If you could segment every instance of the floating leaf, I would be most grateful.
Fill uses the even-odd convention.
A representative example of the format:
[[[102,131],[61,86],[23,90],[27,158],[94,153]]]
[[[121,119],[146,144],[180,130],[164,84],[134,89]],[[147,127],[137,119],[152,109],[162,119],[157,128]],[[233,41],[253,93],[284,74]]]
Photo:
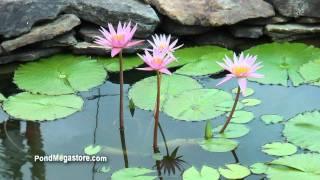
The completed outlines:
[[[107,173],[111,171],[111,170],[110,166],[106,167],[107,166],[102,166],[98,171],[98,172],[103,173]]]
[[[123,168],[125,169],[121,169],[113,173],[111,177],[111,180],[152,180],[156,179],[156,176],[146,175],[154,172],[154,171],[149,169],[143,168]]]
[[[317,110],[313,112],[309,112],[302,114],[300,114],[288,121],[285,125],[285,127],[283,131],[284,136],[288,139],[288,141],[298,146],[308,149],[312,151],[320,152],[320,140],[319,142],[320,136],[320,114]]]
[[[228,108],[226,108],[226,102],[233,102],[232,95],[224,91],[216,89],[197,89],[193,90],[186,91],[176,96],[169,99],[166,103],[164,107],[164,112],[170,116],[178,120],[194,121],[198,121],[211,119],[219,116],[230,110],[233,103],[229,103]]]
[[[106,72],[100,64],[95,61],[83,56],[63,55],[56,55],[51,57],[44,59],[38,62],[34,62],[22,65],[16,70],[14,77],[14,81],[19,88],[33,93],[37,93],[51,95],[71,94],[80,91],[86,91],[90,89],[103,83],[106,77]]]
[[[291,155],[297,152],[297,147],[292,144],[288,143],[274,142],[270,144],[264,144],[266,145],[262,146],[262,151],[270,155],[279,156],[284,156]]]
[[[118,72],[120,71],[119,64],[119,60],[117,57],[113,58],[103,57],[98,57],[98,62],[103,65],[106,70],[110,72]],[[126,56],[124,57],[123,58],[123,70],[125,71],[130,70],[139,66],[143,64],[143,61],[137,56]]]
[[[152,76],[144,79],[134,84],[129,91],[129,99],[132,99],[135,105],[140,108],[146,110],[154,110],[155,105],[156,101],[157,87],[157,81],[156,76]],[[182,92],[187,91],[194,89],[198,89],[202,87],[197,81],[189,77],[178,75],[173,75],[169,76],[167,75],[163,75],[161,81],[161,101],[160,99],[161,110],[165,101],[170,98]]]
[[[193,76],[199,76],[212,74],[217,73],[224,70],[223,69],[223,68],[217,64],[217,62],[221,62],[225,56],[229,56],[229,57],[233,55],[233,52],[224,48],[218,47],[213,47],[211,53],[201,56],[199,60],[195,62],[187,64],[182,67],[175,72],[175,73]]]
[[[83,105],[83,101],[80,97],[73,95],[63,95],[57,96],[39,95],[31,94],[27,92],[23,92],[18,94],[14,96],[10,96],[7,101],[4,102],[3,107],[6,112],[13,117],[25,120],[35,121],[52,120],[61,118],[66,117],[76,112],[81,110]]]
[[[273,43],[267,44],[259,45],[245,51],[245,52],[253,55],[257,55],[259,60],[263,62],[263,68],[261,68],[260,73],[266,76],[263,78],[256,78],[251,80],[261,83],[266,84],[280,84],[284,86],[288,86],[288,78],[292,81],[294,86],[297,86],[303,83],[304,81],[302,77],[298,71],[300,66],[306,63],[311,60],[318,58],[320,53],[319,49],[305,44],[299,43]]]
[[[231,121],[232,123],[236,123],[241,124],[247,123],[253,120],[254,118],[254,114],[252,112],[244,111],[235,111],[235,112]]]
[[[244,99],[240,102],[243,103],[244,106],[255,106],[261,104],[261,100],[257,99]]]
[[[242,179],[250,175],[250,171],[247,167],[237,164],[228,164],[227,163],[226,168],[220,168],[218,169],[221,175],[226,178],[229,179]]]
[[[216,134],[215,137],[230,138],[236,138],[244,136],[248,134],[250,130],[249,129],[249,128],[242,124],[234,124],[230,123],[225,130],[224,133],[220,134],[221,133]],[[218,132],[222,129],[223,125],[220,125],[213,130],[214,132]]]
[[[86,147],[85,148],[84,150],[85,154],[90,155],[95,155],[99,153],[102,149],[103,148],[99,145],[90,145]]]
[[[7,99],[3,96],[4,95],[0,93],[0,102],[2,102],[6,100]]]
[[[220,175],[218,171],[215,169],[207,166],[203,166],[201,170],[201,172],[199,172],[196,168],[192,166],[193,167],[191,167],[184,171],[183,176],[183,180],[219,180]]]
[[[273,124],[278,123],[283,121],[285,119],[281,116],[277,115],[265,115],[261,116],[262,121],[266,124]]]
[[[244,97],[247,97],[252,95],[256,92],[251,88],[246,88],[245,94]],[[232,91],[232,93],[236,94],[238,89],[239,88],[234,88]]]
[[[268,166],[266,164],[262,163],[256,163],[252,165],[251,164],[250,169],[253,174],[265,174],[267,172],[268,168]]]
[[[283,157],[275,160],[271,162],[268,169],[266,173],[267,174],[269,179],[272,180],[319,180],[320,178],[320,155],[318,154],[313,154],[309,153],[311,154],[298,154],[290,156]]]
[[[204,140],[199,142],[199,144],[204,150],[212,152],[228,152],[234,150],[238,145],[239,144],[235,141],[229,139],[219,138],[211,138],[213,139]]]
[[[312,82],[319,81],[320,79],[320,70],[319,72],[320,66],[320,61],[319,59],[315,61],[311,61],[301,66],[299,71],[302,76],[305,80],[307,82]]]

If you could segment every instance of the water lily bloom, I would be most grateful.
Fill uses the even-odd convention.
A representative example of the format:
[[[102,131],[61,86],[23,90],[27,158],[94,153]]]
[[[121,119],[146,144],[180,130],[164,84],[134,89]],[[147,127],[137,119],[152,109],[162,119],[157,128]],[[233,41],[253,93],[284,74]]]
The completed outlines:
[[[225,78],[216,85],[218,86],[232,79],[233,78],[237,78],[239,86],[243,95],[244,95],[247,87],[247,78],[261,78],[265,77],[261,74],[256,73],[256,71],[262,67],[260,62],[256,63],[257,57],[258,56],[254,56],[247,54],[245,57],[243,53],[241,53],[238,57],[235,53],[233,59],[234,60],[232,60],[226,56],[224,60],[224,63],[218,63],[221,67],[230,72],[230,74],[227,74]]]
[[[148,41],[152,47],[153,48],[152,51],[156,51],[160,53],[166,53],[170,55],[177,49],[178,49],[184,45],[180,45],[176,47],[178,40],[173,41],[170,45],[171,40],[171,36],[170,34],[167,38],[164,34],[162,35],[156,35],[152,36],[153,41],[152,43],[149,39]]]
[[[132,29],[130,21],[128,24],[124,23],[122,27],[122,25],[120,21],[118,24],[117,31],[109,22],[108,26],[108,30],[102,27],[99,31],[102,33],[103,37],[97,36],[94,42],[106,48],[107,49],[111,49],[111,56],[113,57],[120,53],[124,48],[128,48],[142,43],[143,41],[142,40],[138,41],[133,41],[132,39],[137,29],[137,23]]]
[[[157,51],[153,51],[150,53],[149,51],[145,50],[145,54],[143,55],[138,54],[139,56],[149,67],[141,68],[137,68],[138,70],[151,71],[159,71],[159,72],[171,75],[171,73],[166,66],[176,59],[174,57],[165,53],[161,53]]]

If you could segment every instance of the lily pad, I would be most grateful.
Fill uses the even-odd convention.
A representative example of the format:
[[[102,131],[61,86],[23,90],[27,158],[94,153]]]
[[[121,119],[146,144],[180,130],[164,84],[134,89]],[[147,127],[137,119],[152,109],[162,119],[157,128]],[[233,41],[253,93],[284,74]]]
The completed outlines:
[[[247,88],[245,92],[244,98],[245,97],[247,97],[252,95],[256,92],[251,88]],[[232,93],[236,94],[238,89],[239,88],[234,88],[232,91]]]
[[[85,148],[84,150],[85,154],[90,155],[94,155],[99,153],[102,149],[103,148],[99,145],[90,145],[86,147]]]
[[[265,84],[279,84],[284,86],[288,86],[288,78],[292,81],[294,86],[298,86],[304,82],[303,78],[298,71],[299,71],[300,66],[306,63],[311,60],[317,59],[320,53],[320,49],[300,43],[271,43],[267,44],[259,45],[245,51],[245,52],[253,55],[257,55],[259,61],[262,61],[264,67],[258,71],[266,76],[263,78],[255,78],[250,80]]]
[[[313,61],[311,61],[301,66],[299,71],[302,76],[305,80],[307,82],[311,82],[309,83],[315,82],[319,82],[320,78],[320,70],[319,72],[320,66],[320,59]]]
[[[80,91],[86,91],[90,89],[103,83],[105,79],[107,74],[102,65],[99,64],[95,61],[83,56],[63,55],[56,55],[37,62],[27,63],[29,64],[21,65],[15,72],[14,81],[19,88],[33,93],[37,93],[51,95],[71,94]]]
[[[261,104],[261,100],[257,99],[244,99],[240,101],[242,102],[241,103],[245,106],[256,106],[260,104]]]
[[[278,123],[283,121],[285,119],[281,116],[277,115],[263,115],[262,117],[261,115],[261,119],[265,124],[269,125],[267,124],[273,124]]]
[[[152,180],[156,179],[156,176],[146,175],[155,172],[155,171],[149,169],[143,168],[138,168],[132,167],[134,168],[127,168],[121,169],[113,173],[111,177],[111,180],[130,180]]]
[[[24,120],[35,121],[53,120],[61,118],[66,117],[76,112],[81,110],[83,105],[83,100],[79,97],[75,95],[62,95],[58,96],[38,95],[32,94],[27,92],[23,92],[13,96],[9,96],[8,100],[4,101],[3,108],[8,114],[16,118]]]
[[[292,144],[288,143],[276,142],[274,142],[270,144],[264,144],[266,145],[262,146],[262,151],[266,153],[267,154],[275,156],[284,156],[291,155],[297,152],[297,147]]]
[[[178,120],[193,121],[198,121],[211,119],[219,116],[230,110],[232,105],[233,100],[231,94],[221,90],[215,89],[198,89],[194,90],[186,91],[174,97],[169,98],[164,107],[164,112],[170,116]],[[226,102],[231,102],[227,104]]]
[[[204,150],[212,152],[228,152],[234,150],[238,146],[238,142],[237,142],[233,140],[222,138],[211,138],[213,139],[204,140],[200,141],[199,144]]]
[[[152,76],[144,79],[134,84],[129,91],[129,98],[134,102],[135,106],[145,110],[154,110],[155,105],[156,101],[157,87],[157,81],[156,76]],[[163,75],[161,81],[161,101],[160,99],[161,111],[164,104],[169,98],[177,95],[185,91],[202,88],[202,86],[195,80],[189,77],[184,76],[180,75],[173,75],[169,76],[167,75]]]
[[[253,174],[264,174],[266,173],[268,169],[268,165],[267,165],[264,163],[256,163],[252,165],[251,164],[250,169]]]
[[[266,173],[269,179],[272,180],[284,180],[288,179],[293,180],[319,180],[320,178],[320,155],[318,154],[314,154],[308,153],[310,154],[298,154],[290,156],[283,157],[275,160],[271,162],[268,169]]]
[[[251,174],[250,170],[246,167],[238,164],[227,164],[225,169],[221,167],[217,170],[219,170],[220,174],[224,177],[228,179],[242,179],[250,175]]]
[[[215,137],[228,138],[236,138],[244,136],[248,134],[250,130],[249,129],[249,128],[242,124],[233,124],[231,122],[225,130],[224,133],[221,134],[217,132],[219,132],[222,129],[223,125],[221,125],[215,128],[213,131],[218,133],[215,136]]]
[[[247,123],[253,120],[254,118],[254,114],[252,112],[244,111],[235,111],[235,113],[233,115],[231,122],[234,123],[242,124]],[[228,117],[228,114],[227,115]]]
[[[288,121],[285,125],[285,127],[283,131],[284,136],[286,137],[288,141],[298,146],[309,150],[312,151],[320,152],[320,140],[319,142],[320,136],[320,114],[317,110],[312,112],[308,112],[303,114],[300,114],[293,118]]]
[[[106,167],[107,166],[103,166],[97,171],[100,173],[107,173],[111,171],[111,167],[110,166]]]
[[[205,55],[213,52],[226,51],[226,49],[216,46],[212,46],[208,45],[206,46],[199,46],[184,48],[177,50],[174,54],[177,59],[178,60],[171,63],[170,63],[168,67],[172,68],[175,67],[182,66],[186,64],[195,62],[199,60],[200,60],[201,57]]]
[[[119,59],[116,57],[117,58],[99,57],[97,58],[98,62],[98,63],[102,64],[105,69],[109,72],[119,72],[120,70],[119,63]],[[140,57],[136,56],[124,56],[123,59],[123,70],[125,71],[130,70],[134,68],[138,67],[144,63],[143,61]]]
[[[219,180],[220,175],[218,171],[215,169],[207,166],[203,166],[201,170],[201,172],[199,172],[196,168],[192,166],[193,167],[191,167],[184,171],[183,176],[183,180]]]
[[[175,72],[175,73],[193,76],[199,76],[212,74],[217,73],[223,71],[223,68],[217,64],[217,62],[221,62],[225,56],[229,56],[229,57],[233,55],[233,52],[224,48],[219,47],[215,47],[214,49],[213,47],[211,53],[201,56],[199,60],[195,62],[187,64],[182,67]]]

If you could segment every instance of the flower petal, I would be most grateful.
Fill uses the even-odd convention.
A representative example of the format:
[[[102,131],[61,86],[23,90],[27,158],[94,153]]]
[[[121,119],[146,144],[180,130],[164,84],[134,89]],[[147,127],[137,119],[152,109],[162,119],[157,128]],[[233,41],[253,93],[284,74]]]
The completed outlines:
[[[163,68],[159,70],[160,72],[166,74],[171,75],[172,74],[167,68]]]
[[[234,77],[232,74],[226,74],[228,75],[215,86],[218,86],[230,80]]]
[[[150,67],[146,67],[144,68],[136,68],[137,70],[148,71],[152,71],[156,70]]]
[[[245,78],[239,78],[238,81],[239,86],[241,90],[243,96],[245,96],[245,94],[247,86],[247,79]]]
[[[113,57],[120,53],[120,50],[121,52],[122,48],[112,48],[111,53],[111,57]]]

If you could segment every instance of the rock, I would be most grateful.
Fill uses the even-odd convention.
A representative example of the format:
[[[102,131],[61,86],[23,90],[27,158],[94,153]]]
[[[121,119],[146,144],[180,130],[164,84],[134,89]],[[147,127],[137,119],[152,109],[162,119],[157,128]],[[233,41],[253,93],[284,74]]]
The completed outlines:
[[[240,38],[255,38],[255,39],[260,37],[263,36],[264,32],[263,31],[264,28],[261,26],[257,26],[239,25],[234,25],[236,26],[232,26],[229,28],[231,33],[233,34],[233,36]]]
[[[254,18],[275,16],[275,13],[272,6],[268,3],[262,0],[191,0],[187,2],[184,0],[144,0],[148,3],[152,5],[162,14],[167,16],[171,19],[177,21],[182,24],[187,25],[215,26],[230,25],[237,23],[241,21]]]
[[[2,35],[3,37],[8,38],[14,37],[30,31],[33,25],[38,22],[42,21],[55,19],[58,15],[66,6],[66,2],[59,0],[1,0],[0,3],[0,36]]]
[[[211,28],[210,27],[206,27],[194,25],[183,25],[177,22],[173,21],[168,18],[163,18],[160,26],[161,30],[165,32],[166,33],[180,36],[191,35],[196,35],[205,33],[209,31],[210,31]]]
[[[292,19],[291,18],[277,15],[272,17],[266,18],[261,18],[251,19],[243,21],[244,24],[257,25],[261,25],[274,24],[285,23]]]
[[[267,0],[272,3],[277,11],[282,15],[290,17],[295,17],[295,18],[304,16],[307,17],[320,17],[319,10],[320,5],[320,1],[318,0]]]
[[[319,36],[320,30],[320,25],[308,25],[294,24],[290,24],[276,25],[270,24],[265,27],[266,34],[276,41],[291,41],[301,39],[308,38],[316,36]]]
[[[316,18],[304,17],[299,17],[301,18],[297,18],[296,21],[297,23],[308,24],[319,24],[320,22],[320,18]]]
[[[79,31],[78,33],[83,40],[87,42],[92,42],[94,41],[96,36],[101,36],[101,32],[99,30],[99,26],[93,25],[83,25],[85,26],[81,26]]]
[[[47,57],[53,55],[57,53],[62,52],[62,49],[60,48],[49,48],[47,49],[42,49],[28,50],[18,51],[8,55],[2,56],[0,56],[0,64],[4,64],[14,62],[23,62],[36,60],[43,57]]]
[[[59,18],[52,22],[35,27],[28,33],[14,39],[5,41],[1,44],[2,48],[7,52],[9,52],[24,46],[38,42],[46,40],[52,39],[57,36],[72,30],[74,27],[80,24],[80,19],[76,16],[71,14],[67,14],[59,17]]]
[[[37,44],[34,45],[37,47],[43,48],[58,47],[69,47],[74,45],[77,44],[77,41],[74,35],[76,34],[74,33],[76,32],[72,31],[65,34],[61,35],[60,35],[53,39],[37,43]]]
[[[143,38],[148,36],[153,33],[160,21],[156,13],[151,6],[141,2],[138,0],[74,0],[71,6],[65,10],[66,12],[77,15],[77,16],[86,21],[102,26],[106,26],[109,21],[116,26],[119,20],[123,22],[130,20],[134,23],[137,23],[139,27],[135,35],[135,37]]]

